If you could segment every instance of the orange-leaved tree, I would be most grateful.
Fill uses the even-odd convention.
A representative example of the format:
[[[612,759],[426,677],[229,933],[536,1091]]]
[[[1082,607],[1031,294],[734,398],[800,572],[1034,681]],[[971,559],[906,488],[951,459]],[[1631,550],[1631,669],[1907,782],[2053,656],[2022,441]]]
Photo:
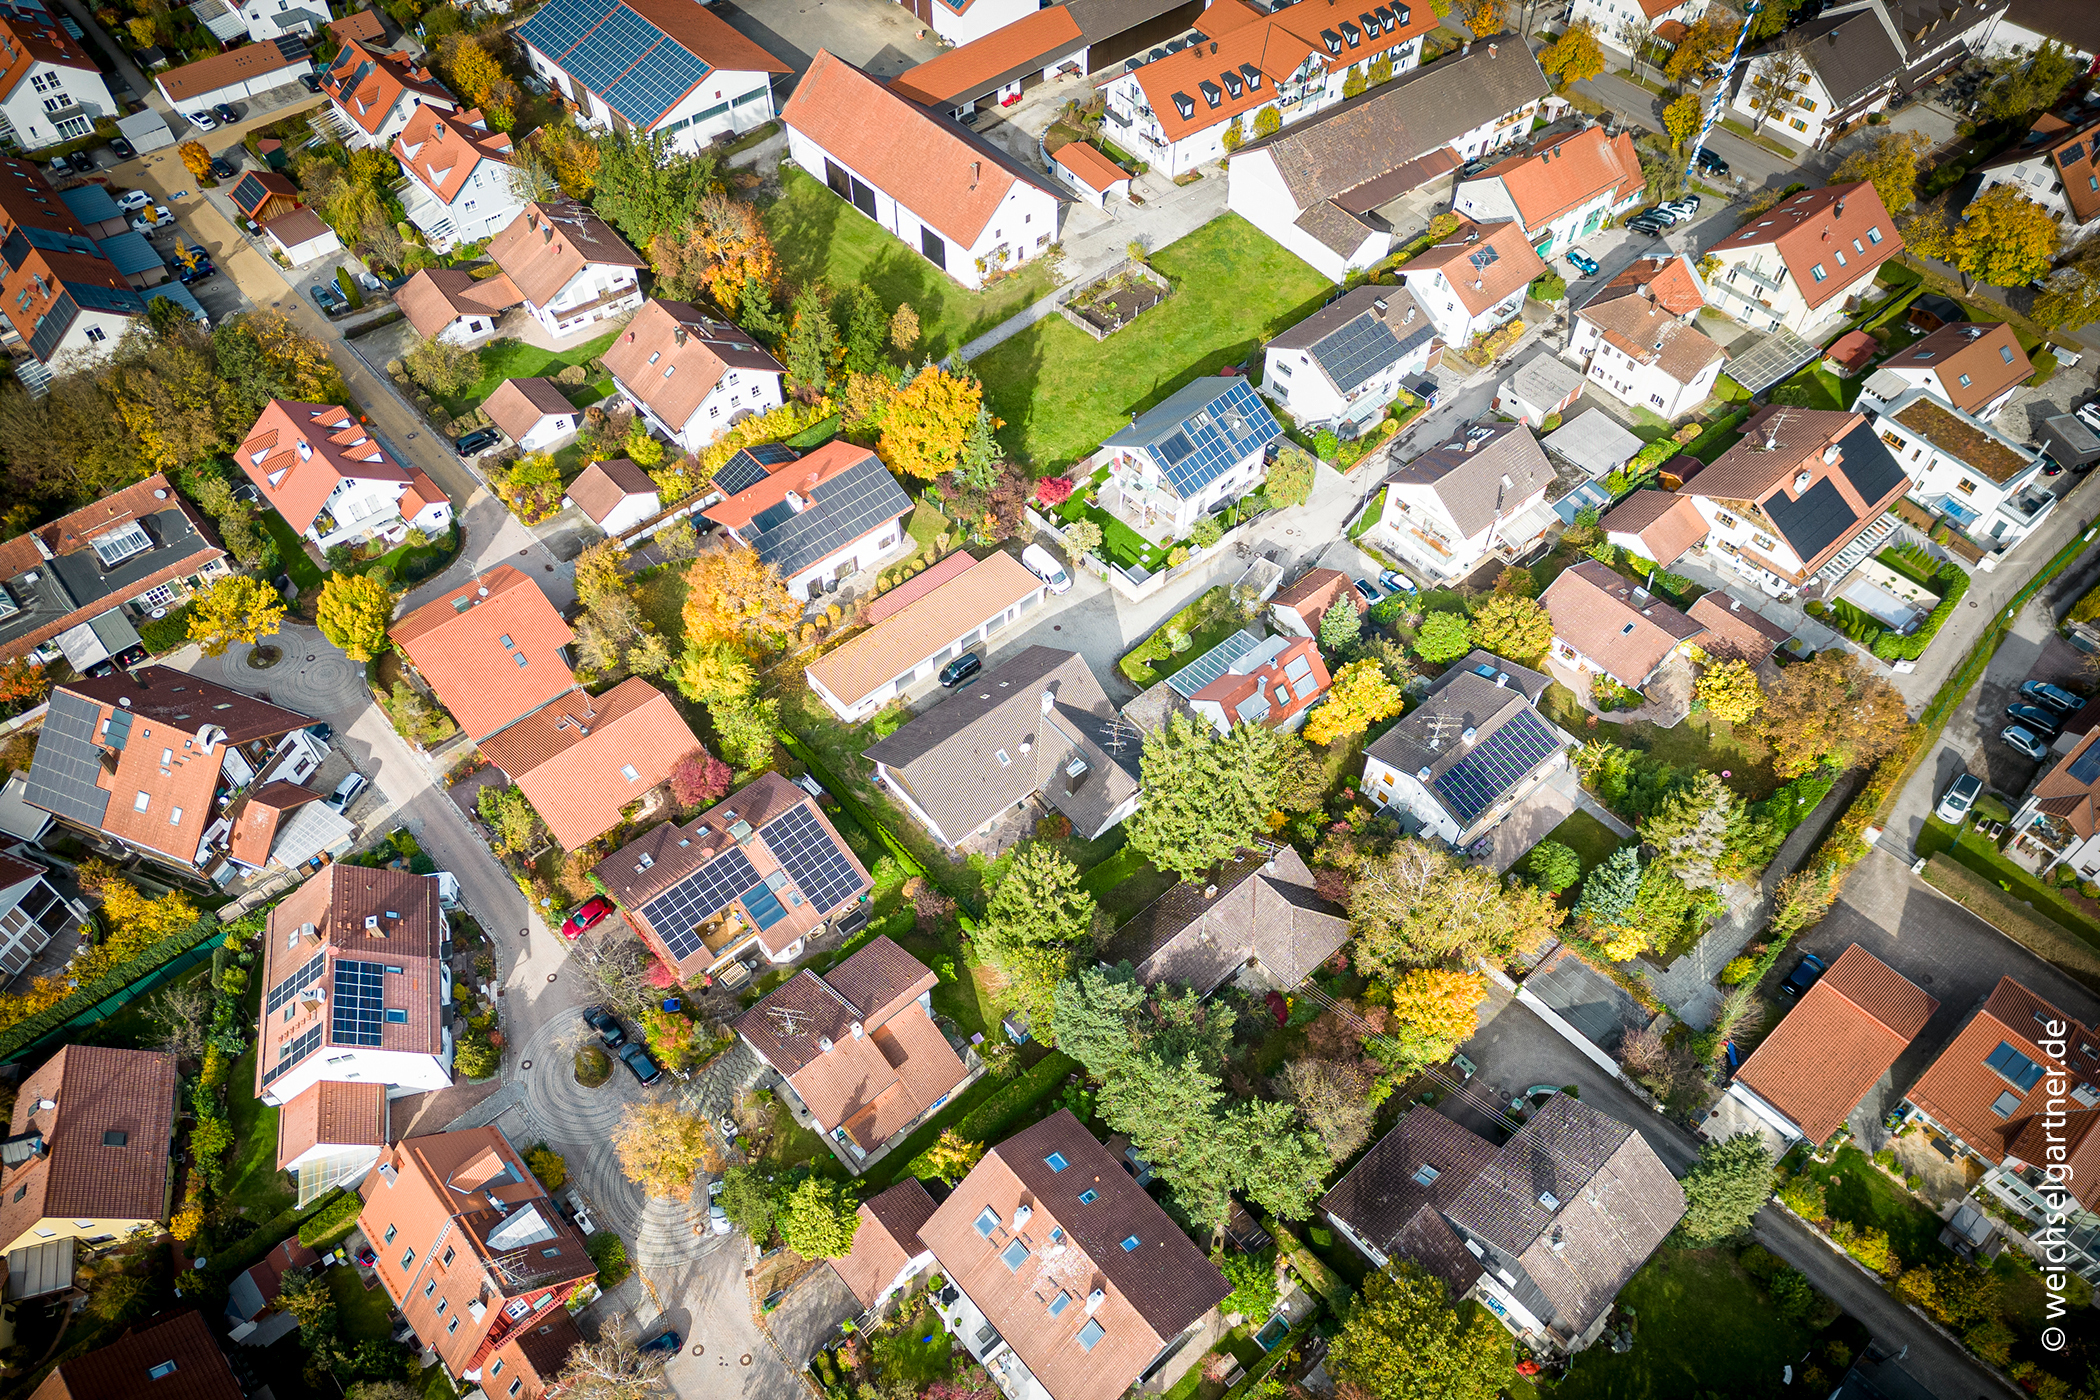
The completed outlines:
[[[895,472],[929,480],[956,466],[983,401],[982,388],[974,378],[950,374],[937,365],[928,365],[899,391],[883,414],[882,432],[876,444],[876,455]]]

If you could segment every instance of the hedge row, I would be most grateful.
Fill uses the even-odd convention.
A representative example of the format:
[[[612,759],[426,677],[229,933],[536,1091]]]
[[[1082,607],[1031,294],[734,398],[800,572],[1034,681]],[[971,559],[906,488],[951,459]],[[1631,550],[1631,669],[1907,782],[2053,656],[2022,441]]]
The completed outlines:
[[[1066,1076],[1080,1067],[1077,1061],[1062,1052],[1052,1050],[1032,1068],[975,1107],[952,1125],[955,1132],[967,1142],[989,1142],[997,1140],[1008,1125],[1063,1082]]]
[[[1873,645],[1874,656],[1884,660],[1917,660],[1962,600],[1970,585],[1971,576],[1957,564],[1947,561],[1935,572],[1934,582],[1945,587],[1941,600],[1918,630],[1904,637],[1887,631]]]
[[[782,728],[778,733],[779,741],[788,752],[805,766],[850,818],[881,843],[907,873],[924,879],[949,894],[966,914],[974,914],[975,909],[966,892],[925,867],[902,841],[850,794],[844,783],[822,766],[813,750],[797,736]],[[966,929],[974,928],[972,921],[966,917],[961,921]]]
[[[350,1233],[362,1211],[363,1200],[357,1193],[336,1188],[341,1193],[336,1199],[324,1203],[300,1225],[298,1238],[301,1244],[317,1250],[331,1247]]]
[[[1308,1248],[1291,1229],[1273,1217],[1265,1217],[1263,1224],[1276,1241],[1279,1252],[1309,1288],[1323,1299],[1338,1318],[1346,1317],[1349,1304],[1353,1301],[1354,1291],[1346,1281]]]
[[[225,927],[209,914],[185,932],[164,940],[138,957],[118,966],[98,981],[78,989],[58,1003],[0,1032],[0,1064],[13,1059],[39,1040],[101,1002],[149,976],[169,962],[223,932]]]
[[[1926,882],[2044,960],[2056,966],[2093,989],[2100,990],[2100,958],[2091,945],[2029,905],[1941,852],[1930,858],[1923,876]]]

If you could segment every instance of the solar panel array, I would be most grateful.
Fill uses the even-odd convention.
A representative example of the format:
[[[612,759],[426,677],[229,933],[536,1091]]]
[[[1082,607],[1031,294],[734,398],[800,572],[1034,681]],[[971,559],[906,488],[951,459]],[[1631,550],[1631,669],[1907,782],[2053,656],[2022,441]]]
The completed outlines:
[[[1184,698],[1189,698],[1226,672],[1234,662],[1255,649],[1260,643],[1248,631],[1239,630],[1192,662],[1173,673],[1169,680],[1170,686]]]
[[[764,480],[770,468],[796,459],[796,452],[780,444],[761,444],[740,450],[718,471],[713,479],[714,486],[726,496],[746,490]]]
[[[1346,394],[1401,358],[1403,348],[1386,323],[1367,311],[1353,319],[1312,346],[1310,351],[1336,389]]]
[[[2058,156],[2060,165],[2067,166],[2075,164],[2084,158],[2085,150],[2084,141],[2077,141],[2065,148]]]
[[[382,1039],[385,964],[340,959],[335,965],[335,998],[332,1017],[333,1037],[338,1045],[379,1046]]]
[[[1178,495],[1187,500],[1280,435],[1280,427],[1244,379],[1237,379],[1199,415],[1184,421],[1177,432],[1158,446],[1166,477]],[[1190,443],[1190,451],[1177,457],[1168,456],[1169,447],[1178,437]]]
[[[1471,822],[1527,776],[1539,763],[1560,747],[1560,740],[1535,712],[1523,708],[1494,733],[1478,741],[1466,755],[1435,779],[1435,788],[1462,822]]]
[[[267,1085],[302,1061],[319,1047],[322,1035],[322,1027],[317,1024],[294,1039],[286,1048],[273,1067],[264,1074],[263,1083]]]
[[[1490,243],[1468,255],[1468,260],[1476,270],[1484,270],[1499,260],[1499,251]]]
[[[2100,745],[2089,746],[2070,766],[2069,771],[2070,776],[2080,782],[2090,784],[2100,777]]]
[[[97,829],[104,819],[110,794],[97,785],[101,755],[95,732],[101,708],[97,703],[63,690],[54,691],[34,755],[24,796],[29,803]]]
[[[823,914],[859,893],[866,886],[860,874],[819,821],[805,806],[798,805],[762,828],[759,835],[807,901]]]
[[[764,533],[751,542],[762,563],[775,566],[783,578],[792,578],[845,545],[908,513],[913,507],[887,468],[873,454],[816,488],[814,505],[774,525],[760,524]]]
[[[325,969],[327,962],[326,953],[316,955],[289,978],[269,991],[266,1000],[265,1017],[277,1012],[301,992],[319,980]]]
[[[646,128],[662,117],[710,71],[709,65],[618,0],[552,0],[521,27],[520,36],[549,57],[628,120]]]
[[[641,912],[675,958],[682,960],[704,945],[697,928],[759,881],[756,870],[741,849],[731,849],[644,905]]]

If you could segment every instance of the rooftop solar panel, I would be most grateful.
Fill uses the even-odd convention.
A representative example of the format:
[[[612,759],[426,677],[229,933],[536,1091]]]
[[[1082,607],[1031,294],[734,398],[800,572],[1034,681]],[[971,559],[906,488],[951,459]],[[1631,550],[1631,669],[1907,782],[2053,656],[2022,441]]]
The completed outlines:
[[[1763,503],[1765,511],[1802,560],[1811,560],[1840,538],[1860,519],[1831,478],[1825,477],[1798,498],[1790,500],[1783,492],[1775,494]]]
[[[1539,763],[1560,747],[1560,740],[1534,711],[1523,709],[1514,714],[1508,722],[1477,743],[1468,753],[1435,779],[1434,785],[1448,807],[1463,822],[1470,823],[1523,780]]]
[[[799,891],[820,915],[826,915],[867,888],[866,881],[820,822],[805,806],[797,805],[760,830],[761,837]]]
[[[2069,773],[2072,778],[2082,783],[2091,784],[2100,777],[2100,745],[2089,747],[2070,765]]]
[[[90,827],[99,828],[104,819],[110,794],[99,786],[100,750],[95,733],[101,706],[65,690],[54,690],[32,761],[24,797],[31,804]]]
[[[1346,394],[1403,357],[1402,346],[1386,323],[1368,311],[1350,321],[1312,346],[1311,353],[1336,388]]]
[[[317,954],[291,976],[270,990],[266,999],[265,1018],[280,1011],[282,1007],[320,979],[326,967],[327,957],[325,953]]]
[[[1862,499],[1871,505],[1879,503],[1908,479],[1905,471],[1870,423],[1862,423],[1840,441],[1842,453],[1839,467]]]
[[[1184,698],[1189,698],[1226,672],[1232,664],[1258,647],[1260,643],[1249,631],[1239,630],[1169,677],[1169,685]]]
[[[319,1047],[322,1036],[322,1027],[317,1024],[299,1036],[288,1045],[275,1064],[264,1074],[263,1083],[267,1085],[301,1062]]]
[[[337,1045],[376,1046],[381,1044],[381,1034],[385,965],[351,960],[339,960],[335,966],[332,1032]]]
[[[697,929],[758,881],[757,872],[741,849],[732,848],[644,905],[641,913],[675,958],[682,961],[704,945]]]
[[[792,578],[834,552],[912,510],[911,503],[881,461],[870,455],[816,489],[813,506],[798,514],[790,512],[785,520],[769,521],[770,511],[754,521],[764,533],[752,541],[762,562],[775,566],[783,577]]]

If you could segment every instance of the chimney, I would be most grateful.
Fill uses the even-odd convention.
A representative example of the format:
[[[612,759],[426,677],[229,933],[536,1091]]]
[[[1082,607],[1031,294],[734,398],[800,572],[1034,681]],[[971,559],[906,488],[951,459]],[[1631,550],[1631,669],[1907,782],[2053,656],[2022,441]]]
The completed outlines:
[[[1477,735],[1477,731],[1474,727],[1468,726],[1462,733],[1462,742],[1467,745],[1471,745],[1475,740]]]
[[[1374,298],[1374,313],[1377,319],[1382,322],[1387,319],[1388,303],[1384,297]]]
[[[1433,770],[1430,766],[1424,765],[1418,771],[1416,777],[1421,781],[1425,783],[1429,782],[1433,776]]]
[[[680,324],[674,330],[674,345],[681,346],[687,343],[689,336],[687,328]]]
[[[827,1036],[819,1038],[818,1043],[819,1049],[821,1053],[828,1053],[834,1049],[834,1042]]]
[[[1488,46],[1488,51],[1491,61],[1495,58],[1498,51],[1498,45],[1491,42]]]
[[[1042,713],[1046,714],[1051,713],[1055,705],[1055,692],[1045,688],[1040,694],[1040,708]]]
[[[972,192],[977,188],[981,171],[981,161],[972,161],[970,168],[970,181],[969,188]]]
[[[1218,892],[1218,888],[1214,883],[1206,886],[1202,897],[1206,900],[1214,899]]]

